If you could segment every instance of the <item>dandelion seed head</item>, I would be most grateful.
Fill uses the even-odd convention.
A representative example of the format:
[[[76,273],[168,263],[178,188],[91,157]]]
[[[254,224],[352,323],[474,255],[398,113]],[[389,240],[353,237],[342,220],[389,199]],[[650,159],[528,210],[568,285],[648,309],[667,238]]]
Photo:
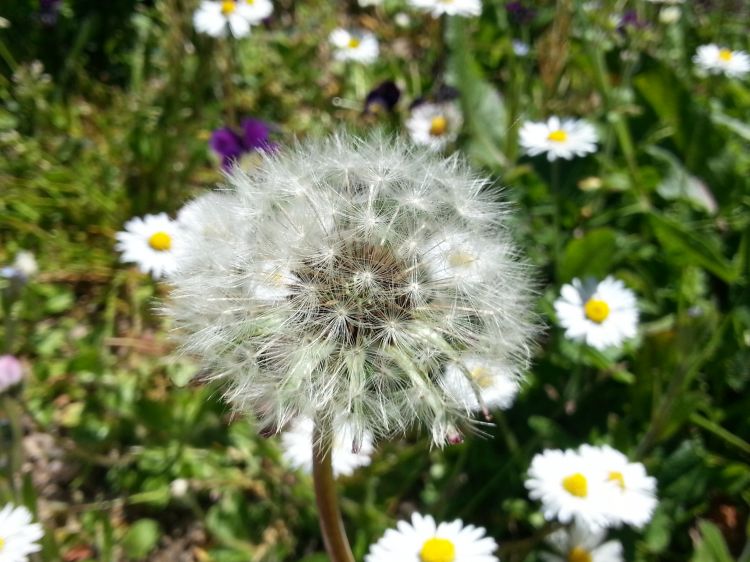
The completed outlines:
[[[380,439],[424,423],[436,444],[455,442],[472,423],[465,396],[440,381],[447,369],[468,354],[480,355],[514,380],[522,375],[535,325],[530,313],[530,275],[508,235],[507,210],[486,180],[479,178],[458,158],[445,159],[427,150],[377,135],[362,140],[343,133],[326,140],[301,143],[288,150],[262,154],[263,163],[252,172],[232,171],[222,192],[207,194],[191,204],[190,213],[182,213],[189,252],[180,258],[167,311],[174,320],[186,351],[203,357],[208,372],[227,383],[226,398],[239,410],[251,413],[274,432],[300,414],[327,420],[332,425],[344,415],[358,443],[369,433]]]

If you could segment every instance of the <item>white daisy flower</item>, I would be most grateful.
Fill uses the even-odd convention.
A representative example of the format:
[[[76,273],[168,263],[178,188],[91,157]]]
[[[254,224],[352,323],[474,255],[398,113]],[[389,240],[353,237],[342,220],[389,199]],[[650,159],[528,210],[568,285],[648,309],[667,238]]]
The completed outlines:
[[[701,68],[702,70],[711,74],[725,74],[731,77],[741,77],[750,72],[750,57],[745,51],[736,51],[713,44],[709,44],[698,47],[696,54],[693,58],[693,62]]]
[[[335,49],[334,58],[340,61],[346,61],[350,60],[362,63],[372,63],[378,58],[379,52],[379,46],[377,38],[371,32],[364,30],[355,30],[351,31],[341,28],[337,28],[330,34],[329,39]]]
[[[561,529],[554,532],[547,537],[546,541],[555,552],[551,553],[540,553],[543,562],[623,562],[623,551],[622,544],[615,540],[603,542],[606,536],[606,530],[592,530],[579,525],[574,525],[568,529]]]
[[[41,551],[41,546],[37,543],[44,535],[42,527],[37,523],[32,523],[32,515],[28,509],[22,506],[15,507],[7,503],[0,512],[0,562],[27,562],[29,554]]]
[[[411,139],[415,144],[427,146],[433,150],[438,151],[443,149],[449,144],[456,140],[460,131],[463,121],[462,113],[455,102],[432,103],[426,102],[413,107],[406,124]]]
[[[410,5],[421,10],[428,12],[435,18],[437,18],[444,14],[451,16],[455,15],[464,17],[480,15],[482,8],[481,0],[409,0]]]
[[[251,28],[250,23],[244,13],[245,6],[240,6],[240,2],[229,0],[221,1],[203,0],[193,16],[193,23],[196,31],[207,34],[213,37],[225,37],[229,28],[234,38],[241,38],[249,34]]]
[[[270,0],[236,0],[237,12],[243,17],[252,25],[256,25],[260,23],[271,15],[273,11],[273,5]]]
[[[467,355],[458,362],[450,363],[446,368],[442,382],[448,394],[452,396],[468,410],[477,412],[482,410],[483,406],[490,408],[506,409],[511,406],[518,392],[519,384],[516,376],[510,372],[503,363],[494,361],[490,358],[481,357],[476,355]],[[477,393],[481,399],[481,404],[477,397]]]
[[[625,287],[624,283],[610,276],[598,283],[590,278],[583,281],[576,279],[561,288],[561,296],[555,301],[554,306],[559,322],[565,330],[565,336],[570,339],[582,341],[595,348],[601,350],[610,347],[620,346],[624,340],[635,337],[638,323],[638,312],[635,294]]]
[[[487,536],[484,528],[471,525],[464,525],[460,519],[449,523],[436,524],[432,516],[413,513],[411,520],[411,524],[405,521],[399,521],[396,528],[387,530],[381,539],[371,546],[364,562],[498,562],[498,558],[493,554],[497,547],[495,540]]]
[[[422,249],[425,257],[425,265],[436,279],[446,283],[461,286],[469,284],[478,284],[486,281],[493,273],[492,264],[503,257],[505,253],[503,247],[487,239],[456,232],[445,232],[440,234],[438,238],[427,241]]]
[[[173,221],[164,213],[156,215],[147,215],[143,218],[137,217],[126,222],[124,226],[125,230],[116,234],[117,243],[115,248],[122,253],[121,260],[125,262],[136,263],[141,271],[145,273],[151,273],[154,278],[160,278],[168,276],[176,270],[177,264],[175,247],[179,245],[179,227],[177,222]]]
[[[602,528],[611,524],[610,507],[607,503],[611,496],[611,484],[606,481],[602,468],[596,464],[597,458],[585,458],[573,450],[545,450],[533,458],[525,485],[529,492],[530,498],[541,501],[543,515],[548,520],[558,519],[562,523],[576,522],[588,528]]]
[[[545,122],[525,122],[519,132],[519,141],[525,153],[530,156],[535,156],[546,153],[549,161],[553,161],[558,158],[571,159],[576,156],[583,156],[596,151],[597,133],[592,125],[582,120],[576,119],[563,119],[553,116]]]
[[[605,472],[605,479],[612,484],[610,488],[611,492],[609,503],[613,519],[640,528],[650,521],[658,502],[656,495],[656,482],[655,478],[648,476],[642,463],[630,462],[624,454],[606,445],[598,447],[583,445],[579,450],[581,455],[594,460],[595,464],[603,468]]]
[[[332,468],[335,476],[347,476],[353,473],[357,468],[369,465],[374,451],[373,439],[370,433],[366,433],[356,452],[353,450],[355,445],[354,436],[349,423],[336,423],[337,432],[333,439],[332,452]],[[281,436],[281,442],[284,458],[293,468],[302,470],[307,473],[312,473],[312,456],[313,452],[312,445],[314,422],[310,417],[303,417],[296,420]]]

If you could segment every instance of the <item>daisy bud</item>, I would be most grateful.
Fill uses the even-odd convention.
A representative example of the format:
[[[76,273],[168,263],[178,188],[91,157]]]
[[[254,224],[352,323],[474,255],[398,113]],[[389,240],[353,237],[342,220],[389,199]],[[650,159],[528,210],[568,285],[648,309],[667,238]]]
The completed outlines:
[[[262,163],[247,174],[234,168],[223,192],[204,195],[179,214],[183,239],[175,273],[170,278],[174,288],[166,311],[176,324],[186,351],[204,358],[206,372],[226,382],[226,397],[238,410],[254,414],[261,427],[280,428],[301,415],[326,421],[327,439],[341,434],[341,419],[349,424],[348,444],[397,434],[421,424],[432,429],[433,441],[439,445],[460,439],[459,429],[470,425],[477,405],[508,407],[527,360],[534,327],[531,314],[529,273],[510,238],[507,223],[508,210],[486,179],[476,176],[458,157],[444,159],[428,150],[377,135],[365,140],[342,134],[328,140],[301,144],[287,150],[261,152]]]

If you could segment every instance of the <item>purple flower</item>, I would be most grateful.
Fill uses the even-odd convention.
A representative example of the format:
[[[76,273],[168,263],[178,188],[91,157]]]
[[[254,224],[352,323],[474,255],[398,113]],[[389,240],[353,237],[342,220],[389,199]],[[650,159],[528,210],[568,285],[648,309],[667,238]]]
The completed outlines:
[[[531,23],[536,14],[535,9],[524,6],[522,2],[518,1],[513,1],[506,4],[506,9],[511,19],[516,23],[520,25]]]
[[[389,112],[393,110],[400,98],[401,93],[398,87],[394,82],[389,80],[380,84],[367,94],[364,106],[364,113],[369,114],[374,114],[384,110]]]
[[[628,30],[628,28],[636,30],[647,26],[647,22],[643,20],[639,19],[636,11],[631,9],[632,10],[626,10],[622,15],[617,29],[621,32],[624,32]]]
[[[19,360],[15,357],[11,355],[0,356],[0,392],[3,392],[12,386],[19,383],[23,377],[23,369]]]
[[[242,140],[230,127],[224,127],[214,131],[209,142],[211,149],[221,157],[222,161],[222,168],[228,170],[241,156],[245,152]]]
[[[39,17],[42,24],[46,26],[54,26],[57,22],[61,0],[39,0]]]
[[[247,118],[242,121],[241,126],[243,134],[242,140],[244,149],[249,152],[256,150],[264,150],[273,149],[276,145],[269,140],[271,129],[269,124],[260,120],[251,118]]]
[[[223,169],[228,171],[244,154],[257,150],[271,150],[277,147],[269,138],[272,127],[263,121],[251,118],[245,118],[241,124],[242,131],[240,135],[229,127],[223,127],[214,131],[209,142],[211,149],[221,157],[221,165]]]

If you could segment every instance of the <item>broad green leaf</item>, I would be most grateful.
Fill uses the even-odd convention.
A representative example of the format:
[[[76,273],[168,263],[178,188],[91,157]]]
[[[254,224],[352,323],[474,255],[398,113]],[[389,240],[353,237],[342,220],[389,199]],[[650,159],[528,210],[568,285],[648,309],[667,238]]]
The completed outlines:
[[[731,555],[724,539],[720,531],[714,524],[707,521],[700,521],[698,526],[700,530],[702,540],[698,544],[694,555],[690,562],[734,562],[734,558]]]
[[[126,555],[129,559],[134,560],[142,559],[154,549],[160,538],[162,533],[158,523],[154,520],[150,519],[142,519],[137,521],[129,528],[124,537],[122,543],[123,548]]]
[[[688,171],[676,157],[669,152],[658,147],[652,146],[645,149],[648,153],[667,165],[667,172],[657,188],[659,195],[668,200],[683,199],[690,201],[711,214],[715,214],[718,208],[712,193],[706,184],[698,178],[692,175]]]
[[[687,225],[680,223],[653,212],[648,216],[655,234],[664,248],[679,258],[683,258],[686,263],[693,263],[713,273],[726,282],[731,283],[737,280],[739,276],[737,271],[727,259],[717,250],[709,245],[702,236],[698,235]]]
[[[588,276],[600,278],[604,277],[611,271],[617,248],[615,231],[608,228],[599,228],[587,232],[583,237],[571,240],[565,248],[558,272],[560,281],[567,282],[576,277],[580,278]]]

